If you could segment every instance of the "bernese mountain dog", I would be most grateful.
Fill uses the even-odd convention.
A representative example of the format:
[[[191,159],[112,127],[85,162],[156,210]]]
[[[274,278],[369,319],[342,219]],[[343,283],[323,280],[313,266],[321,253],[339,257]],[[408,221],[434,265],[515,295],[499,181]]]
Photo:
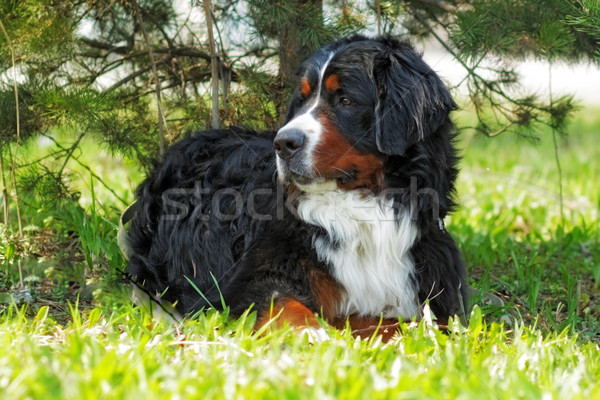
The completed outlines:
[[[457,158],[453,125],[448,114],[457,107],[443,82],[407,42],[388,37],[351,36],[335,42],[313,53],[299,68],[297,85],[283,126],[276,132],[255,133],[236,128],[202,131],[173,145],[137,190],[137,212],[129,227],[129,275],[149,292],[173,304],[184,315],[211,307],[221,309],[228,307],[231,315],[238,316],[251,307],[257,312],[256,329],[270,322],[315,330],[320,327],[317,315],[335,326],[361,326],[422,318],[425,303],[440,321],[464,312],[466,297],[465,268],[455,242],[444,227],[443,218],[452,210]]]

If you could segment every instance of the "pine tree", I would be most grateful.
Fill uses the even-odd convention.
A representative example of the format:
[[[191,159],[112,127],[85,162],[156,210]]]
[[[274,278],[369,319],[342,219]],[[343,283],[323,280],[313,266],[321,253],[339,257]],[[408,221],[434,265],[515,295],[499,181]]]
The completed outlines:
[[[193,2],[190,10],[175,10],[170,0],[75,0],[2,0],[0,4],[0,17],[8,36],[0,35],[0,141],[3,160],[9,160],[9,143],[15,145],[17,116],[12,81],[15,71],[18,78],[18,96],[21,143],[42,135],[54,138],[55,129],[71,132],[72,136],[57,144],[53,164],[23,160],[29,167],[20,169],[22,188],[46,198],[56,198],[58,193],[69,194],[64,161],[77,156],[75,150],[83,138],[94,138],[99,144],[149,166],[159,151],[160,124],[157,109],[156,80],[160,80],[160,91],[168,125],[166,141],[170,144],[191,130],[209,126],[211,108],[208,87],[211,77],[211,56],[204,23],[193,23],[188,13],[202,10],[200,1]],[[242,125],[259,129],[274,128],[279,125],[293,87],[294,71],[301,59],[320,46],[341,35],[357,32],[387,33],[417,41],[437,40],[464,66],[471,101],[479,117],[478,129],[487,136],[510,131],[532,134],[540,122],[561,130],[575,106],[571,97],[554,99],[551,104],[532,95],[515,96],[511,90],[519,81],[517,73],[502,60],[532,58],[599,62],[599,3],[594,0],[476,0],[468,2],[451,0],[364,1],[290,0],[214,0],[213,8],[220,100],[220,125]],[[492,77],[481,72],[484,68],[493,72]],[[153,69],[149,48],[156,61]],[[16,54],[14,69],[11,54]]]

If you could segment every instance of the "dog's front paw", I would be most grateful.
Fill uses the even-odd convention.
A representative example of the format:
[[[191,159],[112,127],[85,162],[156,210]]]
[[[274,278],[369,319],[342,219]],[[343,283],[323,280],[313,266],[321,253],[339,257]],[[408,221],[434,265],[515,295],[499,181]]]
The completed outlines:
[[[309,344],[313,344],[317,343],[324,342],[330,339],[329,335],[324,328],[320,327],[306,327],[299,330],[300,336],[307,336]]]

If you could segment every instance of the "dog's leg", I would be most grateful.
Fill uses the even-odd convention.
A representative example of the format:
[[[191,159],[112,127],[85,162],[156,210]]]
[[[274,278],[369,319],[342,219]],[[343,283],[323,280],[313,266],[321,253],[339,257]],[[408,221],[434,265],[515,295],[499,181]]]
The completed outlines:
[[[255,326],[255,330],[259,330],[265,326],[271,324],[277,327],[284,327],[286,322],[297,330],[301,334],[305,334],[309,337],[309,342],[323,341],[328,339],[327,333],[319,323],[314,313],[296,299],[290,298],[284,298],[274,302],[271,308],[258,318]]]
[[[397,335],[397,333],[401,333],[400,325],[397,319],[390,319],[374,317],[363,317],[355,315],[351,315],[346,318],[338,317],[332,323],[333,326],[341,330],[348,324],[354,337],[360,337],[363,339],[370,339],[373,335],[381,336],[383,342],[387,342]]]

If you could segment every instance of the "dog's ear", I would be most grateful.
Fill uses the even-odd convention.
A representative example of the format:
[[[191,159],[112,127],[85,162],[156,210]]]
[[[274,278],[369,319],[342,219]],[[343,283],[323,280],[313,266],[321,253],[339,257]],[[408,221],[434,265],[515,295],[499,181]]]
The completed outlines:
[[[437,75],[415,52],[408,44],[391,40],[384,43],[383,48],[376,56],[374,62],[374,77],[377,89],[376,124],[376,141],[379,151],[388,155],[404,155],[406,150],[412,145],[438,129],[447,119],[450,111],[457,108],[448,90]]]

